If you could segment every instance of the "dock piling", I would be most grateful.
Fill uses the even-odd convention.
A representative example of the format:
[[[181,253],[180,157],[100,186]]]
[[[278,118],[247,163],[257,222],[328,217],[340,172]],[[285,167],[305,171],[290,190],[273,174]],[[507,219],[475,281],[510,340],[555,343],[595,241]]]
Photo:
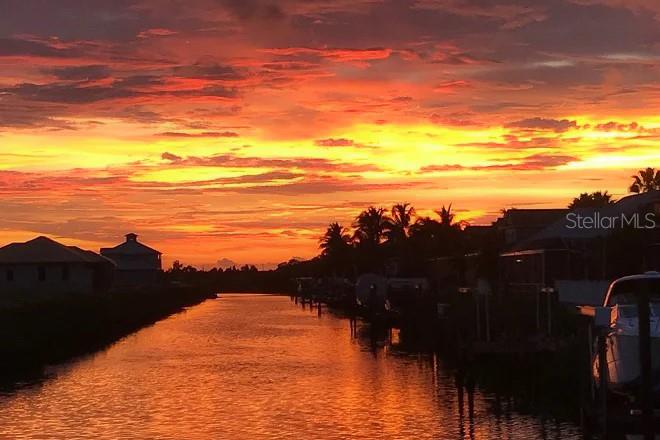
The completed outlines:
[[[608,375],[609,377],[607,362],[607,328],[601,328],[599,333],[598,340],[599,379],[600,417],[602,438],[607,440],[608,436]]]
[[[654,435],[653,411],[651,394],[652,388],[652,368],[651,349],[650,326],[650,312],[648,286],[645,285],[638,299],[639,345],[640,367],[641,376],[640,387],[640,395],[642,431],[644,435],[644,440],[654,440]]]

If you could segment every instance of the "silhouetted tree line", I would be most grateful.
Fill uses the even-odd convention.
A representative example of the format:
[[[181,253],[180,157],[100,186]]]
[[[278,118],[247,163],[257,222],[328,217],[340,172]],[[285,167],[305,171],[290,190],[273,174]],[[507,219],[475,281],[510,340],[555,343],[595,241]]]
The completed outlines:
[[[321,251],[317,257],[304,261],[293,259],[278,265],[277,269],[268,271],[258,271],[255,266],[232,267],[224,270],[219,268],[203,271],[177,261],[164,275],[169,282],[185,284],[200,284],[214,288],[222,292],[288,292],[294,287],[292,280],[298,277],[317,277],[332,276],[354,278],[362,273],[370,272],[411,276],[424,274],[424,263],[433,257],[462,255],[470,246],[469,236],[464,231],[468,223],[456,221],[451,205],[442,207],[432,216],[417,216],[414,208],[408,203],[397,203],[390,210],[372,206],[359,213],[354,220],[351,230],[336,222],[330,224],[320,240],[319,246]]]
[[[326,267],[328,274],[351,277],[364,272],[393,272],[406,275],[415,275],[422,271],[425,261],[433,257],[460,255],[465,252],[468,245],[465,231],[466,223],[456,221],[451,205],[437,210],[434,217],[416,215],[415,209],[408,203],[397,203],[388,210],[384,208],[371,206],[357,215],[350,230],[336,222],[329,225],[320,240],[319,264]]]
[[[320,255],[307,261],[291,260],[281,264],[273,271],[258,271],[255,266],[245,265],[239,268],[233,267],[224,270],[215,268],[208,271],[201,271],[176,261],[166,275],[169,280],[185,283],[200,282],[226,292],[260,291],[265,292],[287,292],[292,288],[292,279],[299,277],[319,277],[332,276],[354,278],[363,273],[369,272],[402,276],[420,276],[426,273],[429,261],[434,259],[460,257],[469,252],[478,251],[482,254],[482,275],[492,279],[497,278],[496,261],[502,246],[495,234],[473,234],[467,222],[457,220],[451,204],[436,210],[432,216],[417,215],[415,208],[407,202],[395,203],[390,209],[373,206],[368,207],[357,215],[349,227],[337,222],[330,223],[320,238],[319,243]],[[605,207],[616,202],[607,191],[597,191],[590,193],[582,193],[568,205],[569,209]],[[660,190],[660,171],[648,168],[634,175],[629,191],[635,193]],[[626,249],[640,244],[639,232],[623,230],[613,235],[612,240],[617,248]]]

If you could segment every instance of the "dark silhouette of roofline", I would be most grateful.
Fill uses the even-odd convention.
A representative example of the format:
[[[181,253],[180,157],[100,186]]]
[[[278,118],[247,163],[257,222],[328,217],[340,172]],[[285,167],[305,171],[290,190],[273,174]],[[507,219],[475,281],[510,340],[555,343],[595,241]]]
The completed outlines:
[[[114,264],[111,260],[92,251],[87,250],[74,246],[68,246],[58,242],[48,237],[43,236],[39,236],[25,242],[14,242],[0,248],[0,264],[56,264],[69,263]],[[58,252],[56,256],[54,252]]]
[[[148,255],[153,254],[162,255],[161,252],[142,243],[137,240],[138,235],[134,233],[129,233],[125,235],[126,241],[113,247],[100,248],[101,254],[110,255]],[[127,250],[127,246],[133,247],[134,249]]]

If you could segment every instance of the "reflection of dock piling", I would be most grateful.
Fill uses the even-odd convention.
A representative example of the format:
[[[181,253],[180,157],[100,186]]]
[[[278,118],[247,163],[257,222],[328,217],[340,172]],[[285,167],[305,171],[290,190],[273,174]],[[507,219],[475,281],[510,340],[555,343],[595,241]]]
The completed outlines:
[[[640,386],[640,398],[642,430],[646,440],[652,440],[654,436],[653,409],[651,391],[652,393],[652,368],[651,347],[650,324],[650,315],[649,298],[650,300],[649,286],[645,283],[638,298],[639,346],[641,379]]]
[[[558,392],[572,391],[576,414],[578,409],[578,397],[583,396],[581,409],[585,427],[590,427],[606,436],[610,433],[620,433],[620,426],[633,426],[635,432],[643,432],[650,439],[658,421],[653,414],[650,330],[649,292],[639,298],[639,364],[641,368],[641,382],[633,404],[620,405],[608,391],[608,351],[609,309],[604,326],[597,322],[595,308],[590,312],[590,325],[584,326],[585,321],[559,302],[558,293],[553,287],[536,284],[523,290],[499,291],[491,292],[487,282],[478,283],[469,287],[448,287],[428,293],[409,292],[396,296],[383,295],[380,302],[368,300],[375,295],[372,288],[360,296],[351,291],[340,296],[321,289],[301,292],[296,298],[305,307],[309,301],[311,312],[322,313],[322,305],[340,308],[349,319],[351,337],[356,338],[358,331],[357,317],[370,323],[370,331],[383,331],[384,336],[392,333],[387,330],[394,325],[410,341],[419,336],[432,339],[437,351],[458,364],[461,370],[478,370],[482,364],[497,369],[503,366],[531,365],[534,371],[553,380],[558,377],[566,387]],[[593,381],[591,363],[595,357],[599,360],[599,382]],[[555,395],[555,389],[544,392],[551,397]],[[588,339],[589,350],[583,342]]]
[[[455,375],[455,385],[457,394],[459,433],[459,438],[474,438],[475,420],[474,402],[475,382],[472,376],[462,371],[458,371]],[[468,422],[468,436],[466,436],[465,429],[465,395],[467,392]]]

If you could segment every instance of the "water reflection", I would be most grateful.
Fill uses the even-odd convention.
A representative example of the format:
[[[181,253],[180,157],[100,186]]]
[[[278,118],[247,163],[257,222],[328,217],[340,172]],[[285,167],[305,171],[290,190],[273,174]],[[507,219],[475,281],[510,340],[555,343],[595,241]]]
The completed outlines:
[[[512,402],[480,391],[471,377],[456,374],[431,355],[405,353],[403,336],[395,331],[379,330],[313,309],[303,310],[285,297],[246,295],[226,295],[140,331],[100,353],[53,369],[49,380],[0,395],[0,438],[44,438],[275,439],[279,438],[358,439],[404,439],[579,438],[576,427],[517,413]]]

